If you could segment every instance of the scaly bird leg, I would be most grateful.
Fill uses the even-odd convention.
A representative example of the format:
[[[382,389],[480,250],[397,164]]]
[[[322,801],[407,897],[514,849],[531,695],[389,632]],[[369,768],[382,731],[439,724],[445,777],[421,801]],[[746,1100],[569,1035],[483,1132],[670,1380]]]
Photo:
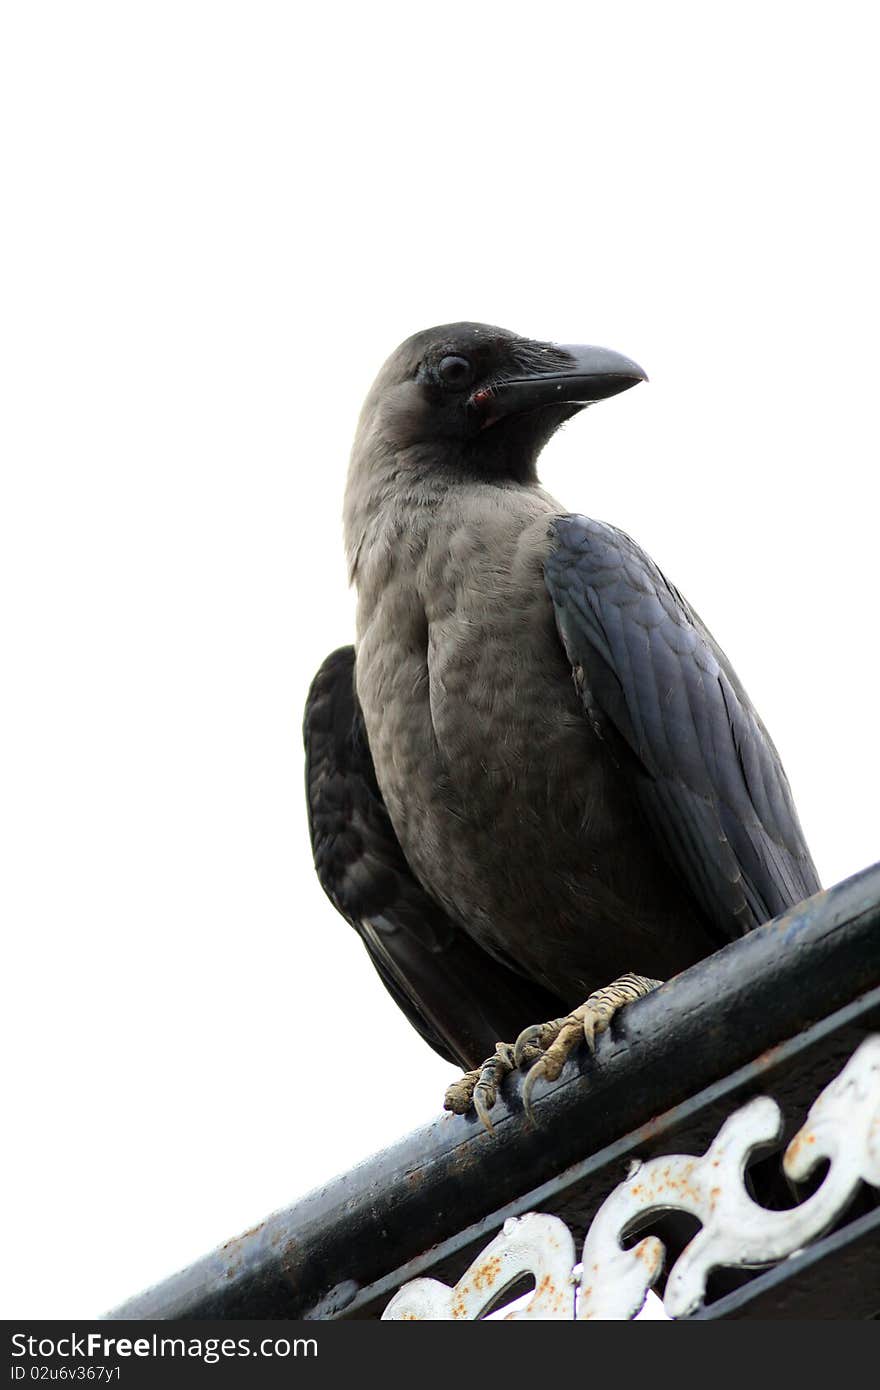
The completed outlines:
[[[531,1093],[538,1078],[552,1081],[558,1078],[566,1061],[583,1036],[592,1054],[595,1050],[595,1038],[608,1029],[614,1015],[626,1004],[646,995],[658,987],[662,981],[627,972],[608,986],[594,992],[584,1003],[567,1015],[548,1022],[524,1028],[513,1045],[499,1042],[493,1055],[474,1070],[466,1073],[447,1089],[443,1108],[464,1115],[472,1106],[486,1129],[492,1133],[493,1127],[489,1112],[495,1103],[501,1082],[516,1067],[529,1066],[522,1092],[523,1106],[532,1119]]]
[[[444,1109],[464,1115],[472,1106],[486,1129],[491,1133],[493,1128],[489,1112],[497,1098],[498,1089],[504,1077],[515,1069],[514,1049],[511,1044],[497,1042],[495,1053],[475,1070],[468,1072],[448,1087],[444,1101]]]
[[[525,1111],[531,1117],[531,1093],[539,1077],[549,1081],[557,1080],[565,1063],[583,1035],[591,1052],[595,1052],[595,1038],[608,1029],[613,1017],[624,1005],[648,994],[658,987],[662,981],[627,972],[608,986],[593,992],[585,1002],[566,1016],[547,1023],[528,1027],[521,1032],[514,1045],[514,1060],[517,1066],[531,1064],[523,1085],[522,1098]]]

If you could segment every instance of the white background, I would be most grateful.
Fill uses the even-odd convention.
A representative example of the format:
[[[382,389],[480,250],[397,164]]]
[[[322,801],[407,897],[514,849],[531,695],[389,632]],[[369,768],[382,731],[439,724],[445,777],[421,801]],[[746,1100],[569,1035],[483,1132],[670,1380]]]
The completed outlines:
[[[361,399],[385,355],[412,330],[462,317],[493,322],[536,337],[604,343],[638,359],[652,381],[578,418],[546,451],[542,477],[566,506],[622,525],[654,555],[726,647],[781,750],[823,881],[834,882],[878,858],[877,408],[879,384],[876,46],[871,5],[786,4],[305,5],[152,3],[6,4],[0,37],[3,337],[2,651],[5,1145],[4,1316],[98,1315],[436,1114],[450,1071],[410,1030],[314,879],[306,842],[299,723],[309,679],[325,653],[353,635],[338,521],[348,449]],[[395,1104],[375,1100],[379,1072],[398,1076]]]

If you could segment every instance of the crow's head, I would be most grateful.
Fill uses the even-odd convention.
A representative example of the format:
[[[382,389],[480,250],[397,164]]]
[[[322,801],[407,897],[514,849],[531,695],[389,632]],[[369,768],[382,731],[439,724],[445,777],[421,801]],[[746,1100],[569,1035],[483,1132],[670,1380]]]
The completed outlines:
[[[436,465],[500,480],[531,481],[539,451],[558,427],[587,405],[618,393],[647,378],[635,362],[606,348],[578,346],[561,346],[527,339],[501,328],[464,322],[427,329],[406,340],[385,363],[365,403],[358,437],[397,453],[416,451],[421,458],[436,458]]]

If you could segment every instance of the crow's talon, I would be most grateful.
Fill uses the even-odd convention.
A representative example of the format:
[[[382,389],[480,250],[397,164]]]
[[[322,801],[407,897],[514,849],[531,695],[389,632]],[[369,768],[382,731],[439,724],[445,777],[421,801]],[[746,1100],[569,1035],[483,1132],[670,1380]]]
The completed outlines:
[[[541,1057],[531,1066],[524,1079],[521,1094],[522,1103],[525,1114],[532,1123],[536,1123],[536,1118],[531,1103],[531,1096],[536,1081],[541,1078],[547,1079],[545,1059]]]
[[[514,1057],[515,1065],[519,1068],[533,1064],[543,1053],[548,1043],[555,1037],[555,1033],[548,1032],[554,1025],[546,1024],[536,1024],[523,1029],[518,1036],[514,1045]]]
[[[444,1109],[457,1114],[466,1114],[471,1106],[474,1089],[480,1073],[476,1070],[465,1074],[449,1086],[446,1091],[444,1101]]]
[[[494,1127],[489,1113],[497,1098],[497,1088],[489,1082],[480,1082],[474,1089],[472,1100],[474,1109],[480,1121],[489,1133],[494,1133]]]
[[[458,1114],[465,1114],[472,1107],[488,1132],[494,1132],[489,1113],[497,1098],[498,1088],[503,1078],[514,1069],[513,1047],[509,1044],[499,1042],[493,1055],[478,1068],[466,1074],[448,1087],[444,1101],[444,1108]]]
[[[661,981],[629,973],[621,977],[610,985],[593,993],[584,1003],[567,1015],[545,1023],[532,1025],[522,1030],[513,1045],[498,1043],[494,1054],[478,1069],[468,1073],[448,1088],[444,1104],[446,1109],[462,1114],[473,1108],[486,1129],[491,1133],[493,1128],[489,1112],[496,1101],[499,1087],[505,1076],[516,1067],[528,1067],[521,1094],[525,1114],[534,1122],[531,1100],[535,1084],[540,1078],[550,1083],[558,1079],[567,1060],[583,1037],[591,1054],[595,1053],[597,1036],[607,1030],[616,1013],[627,1003],[644,996],[660,985]]]

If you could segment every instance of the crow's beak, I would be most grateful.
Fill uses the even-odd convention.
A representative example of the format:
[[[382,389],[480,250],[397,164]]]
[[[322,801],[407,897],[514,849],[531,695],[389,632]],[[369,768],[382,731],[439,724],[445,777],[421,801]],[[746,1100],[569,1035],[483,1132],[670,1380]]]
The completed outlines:
[[[565,345],[548,350],[546,365],[505,378],[476,390],[471,398],[471,404],[482,414],[484,427],[504,417],[556,404],[584,406],[619,393],[647,379],[647,375],[638,364],[619,353],[601,347]]]

